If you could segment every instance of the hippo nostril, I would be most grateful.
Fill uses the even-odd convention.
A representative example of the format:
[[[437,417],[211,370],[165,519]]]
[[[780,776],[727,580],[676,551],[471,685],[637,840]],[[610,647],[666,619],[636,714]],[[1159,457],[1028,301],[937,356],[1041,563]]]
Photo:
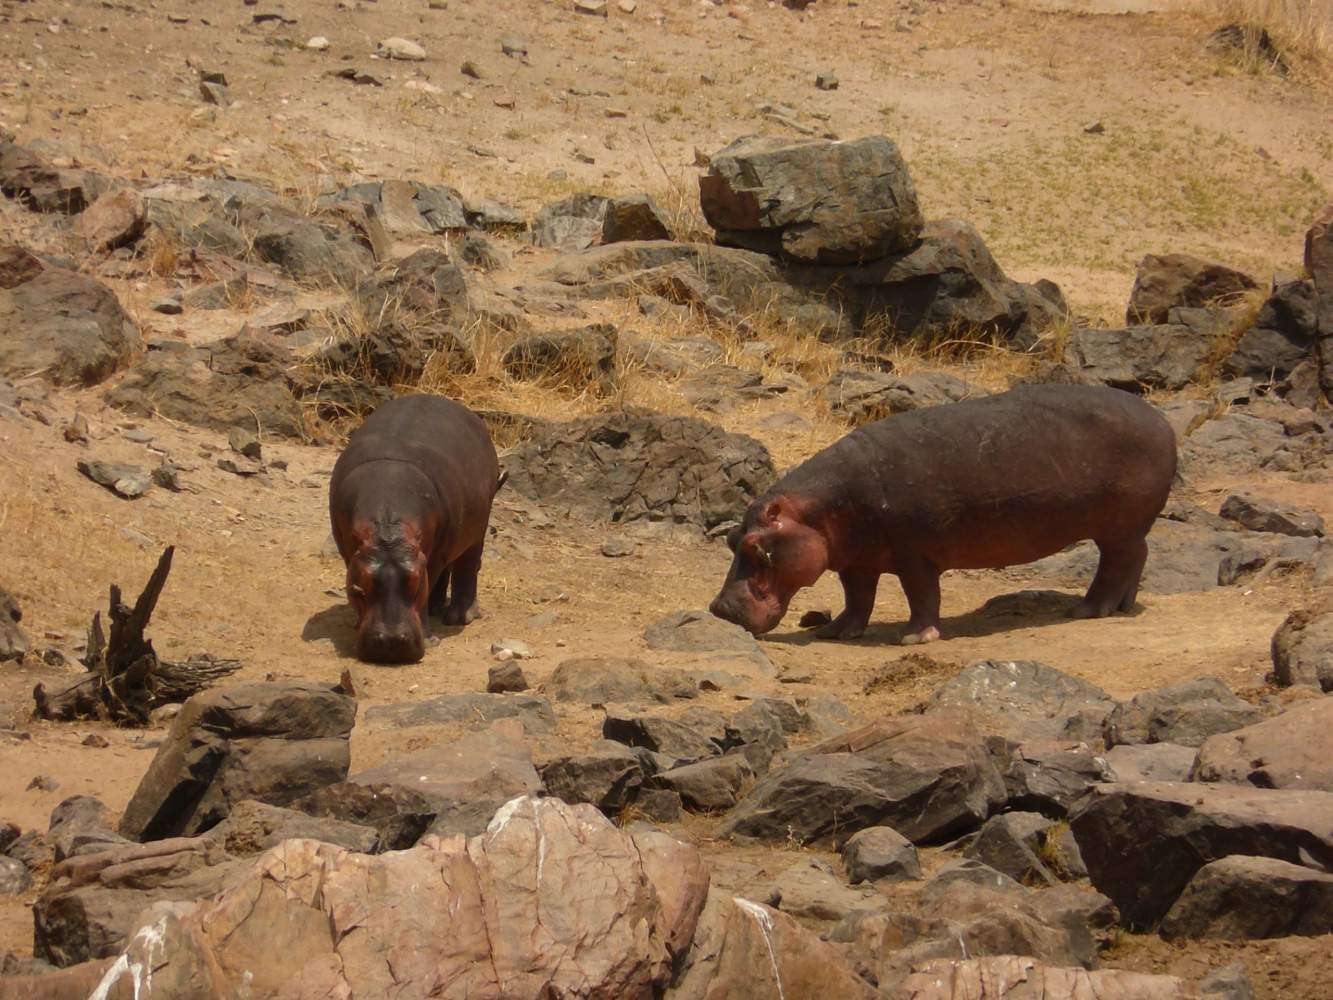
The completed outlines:
[[[362,635],[358,651],[359,658],[367,662],[390,663],[407,663],[419,661],[424,656],[424,641],[419,634],[405,632],[401,633],[367,633]]]

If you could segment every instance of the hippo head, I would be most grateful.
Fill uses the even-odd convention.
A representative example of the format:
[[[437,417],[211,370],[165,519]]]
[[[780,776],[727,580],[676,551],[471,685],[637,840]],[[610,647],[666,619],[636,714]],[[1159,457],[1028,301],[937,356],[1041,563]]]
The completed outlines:
[[[771,631],[782,620],[791,599],[798,590],[816,582],[828,566],[828,549],[823,535],[803,522],[799,502],[788,496],[757,500],[747,511],[742,522],[727,535],[727,542],[734,555],[727,577],[719,594],[709,607],[715,616],[739,625],[756,635]]]
[[[425,651],[427,603],[430,587],[428,564],[422,547],[420,528],[406,521],[380,522],[356,525],[356,549],[347,561],[347,592],[349,600],[357,615],[357,656],[364,661],[383,663],[412,663],[421,659]]]

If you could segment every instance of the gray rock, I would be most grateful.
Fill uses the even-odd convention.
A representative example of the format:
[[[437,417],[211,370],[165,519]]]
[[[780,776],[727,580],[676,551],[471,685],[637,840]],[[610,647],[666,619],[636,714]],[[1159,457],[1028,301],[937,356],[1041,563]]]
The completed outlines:
[[[911,248],[922,232],[923,221],[912,180],[897,146],[884,136],[839,143],[747,136],[713,155],[700,185],[702,208],[720,243],[783,256],[796,261],[825,264],[846,264],[874,260]]]
[[[1085,742],[1028,741],[1013,747],[1004,774],[1010,808],[1034,810],[1053,815],[1062,815],[1094,784],[1111,779],[1107,760],[1095,753]]]
[[[597,195],[579,194],[543,207],[535,217],[532,224],[534,245],[569,251],[581,250],[590,246],[601,237],[608,198]]]
[[[0,856],[0,897],[19,895],[27,891],[33,884],[33,879],[26,865],[16,859]]]
[[[659,207],[650,195],[640,194],[610,199],[606,204],[601,237],[603,245],[632,240],[671,240],[671,233]]]
[[[1094,738],[1099,735],[1102,721],[1116,706],[1114,699],[1093,684],[1034,661],[988,661],[971,665],[935,691],[927,702],[926,711],[962,709],[981,717],[993,731],[1016,740],[1031,739],[1046,740]]]
[[[829,91],[838,89],[839,81],[837,74],[831,70],[827,70],[816,74],[815,83],[816,88],[820,90]]]
[[[696,763],[674,768],[655,775],[651,780],[655,786],[668,788],[678,793],[685,807],[695,811],[706,812],[722,811],[735,805],[747,785],[755,779],[755,771],[743,753],[729,753],[723,756],[707,758]]]
[[[423,795],[407,786],[388,783],[363,785],[348,781],[325,786],[293,802],[290,807],[314,818],[344,824],[351,827],[372,829],[377,835],[377,850],[402,850],[413,846],[436,818],[437,806]]]
[[[1317,688],[1325,692],[1333,692],[1333,603],[1325,602],[1291,612],[1274,634],[1271,644],[1271,652],[1277,683],[1286,686],[1298,685]]]
[[[1208,863],[1197,871],[1164,917],[1159,932],[1168,939],[1218,938],[1236,940],[1292,936],[1314,936],[1333,933],[1333,875],[1273,858],[1233,856]]]
[[[921,868],[915,845],[892,828],[880,826],[862,829],[847,840],[841,851],[848,881],[853,884],[864,882],[892,882],[921,879]]]
[[[1206,997],[1221,1000],[1255,1000],[1255,995],[1244,966],[1240,961],[1213,970],[1199,982],[1200,992]]]
[[[693,653],[717,653],[736,656],[753,662],[769,673],[774,673],[775,669],[753,637],[741,627],[722,620],[706,611],[677,611],[660,619],[645,629],[644,638],[649,649]]]
[[[1130,326],[1123,329],[1076,329],[1069,335],[1064,359],[1079,371],[1112,386],[1136,392],[1149,388],[1180,389],[1189,383],[1207,356],[1208,343],[1188,327],[1182,325]]]
[[[106,806],[97,799],[89,796],[73,796],[63,801],[52,810],[46,841],[52,846],[54,862],[59,862],[71,856],[94,853],[131,843],[111,828]]]
[[[123,498],[132,499],[143,495],[152,487],[151,476],[139,466],[81,459],[77,463],[78,470],[88,478]]]
[[[1255,281],[1247,275],[1225,265],[1180,253],[1162,255],[1145,255],[1138,264],[1135,282],[1125,317],[1128,324],[1166,323],[1168,311],[1177,306],[1200,307],[1230,303],[1247,291],[1257,287]]]
[[[1094,886],[1114,901],[1126,927],[1149,926],[1162,918],[1200,867],[1233,854],[1271,857],[1301,865],[1308,859],[1323,867],[1333,858],[1333,792],[1259,789],[1236,785],[1153,782],[1115,783],[1094,787],[1072,812],[1069,820]]]
[[[1224,469],[1233,474],[1268,468],[1279,470],[1295,466],[1293,443],[1280,423],[1241,413],[1229,413],[1207,421],[1190,434],[1181,445],[1181,469]]]
[[[697,761],[720,754],[723,749],[720,742],[710,738],[684,722],[659,716],[639,713],[618,707],[608,708],[602,731],[604,738],[633,747],[641,747],[680,761]]]
[[[388,180],[359,183],[320,198],[317,204],[323,207],[350,202],[369,206],[388,232],[396,234],[451,233],[466,230],[469,225],[464,200],[461,194],[451,187],[425,184],[417,181]]]
[[[1212,735],[1238,729],[1262,721],[1263,713],[1252,705],[1236,697],[1220,678],[1202,677],[1153,691],[1143,692],[1126,702],[1119,704],[1106,720],[1105,739],[1108,747],[1124,744],[1164,742],[1197,747]]]
[[[1333,700],[1324,698],[1298,703],[1274,718],[1208,738],[1201,746],[1192,770],[1193,780],[1253,785],[1262,788],[1312,789],[1333,792],[1333,759],[1328,752],[1326,740],[1333,727]]]
[[[541,684],[541,691],[555,701],[602,705],[648,701],[667,703],[681,699],[692,699],[698,697],[698,682],[687,672],[665,667],[650,667],[641,660],[592,657],[563,661]]]
[[[392,729],[427,725],[464,724],[470,729],[483,729],[496,719],[519,718],[531,732],[547,732],[553,729],[555,721],[549,701],[545,698],[531,695],[465,692],[439,696],[421,701],[369,707],[364,714],[364,722]]]
[[[1333,349],[1333,202],[1319,212],[1306,235],[1304,253],[1305,271],[1313,281],[1315,296],[1315,326],[1318,345],[1316,352],[1320,388],[1326,401],[1333,402]]]
[[[487,272],[508,267],[511,262],[509,255],[488,239],[476,233],[468,232],[464,236],[460,252],[461,259],[469,265],[483,272]]]
[[[248,206],[239,213],[239,225],[253,233],[253,249],[257,258],[272,264],[294,280],[309,282],[350,286],[373,270],[376,257],[369,241],[341,216],[328,214],[316,219],[276,206]]]
[[[1156,781],[1183,782],[1189,779],[1198,752],[1196,748],[1163,742],[1150,744],[1118,745],[1110,748],[1104,756],[1111,771],[1113,780],[1129,782],[1136,781]]]
[[[831,410],[858,425],[899,413],[961,400],[985,392],[947,373],[941,372],[923,372],[901,377],[882,373],[851,369],[841,369],[833,374],[821,394]]]
[[[1313,357],[1316,337],[1315,320],[1315,297],[1313,281],[1289,281],[1277,285],[1257,316],[1253,325],[1242,333],[1232,353],[1223,363],[1223,372],[1233,376],[1246,376],[1267,382],[1279,381],[1290,375],[1304,362]]]
[[[1220,516],[1253,531],[1268,532],[1300,537],[1321,536],[1325,533],[1323,518],[1314,510],[1289,507],[1248,492],[1229,495],[1223,503],[1219,512]]]
[[[524,732],[522,722],[505,718],[492,723],[488,729],[468,735],[453,743],[432,746],[389,760],[377,766],[351,775],[348,782],[365,786],[390,785],[420,795],[437,813],[428,832],[472,836],[482,833],[497,809],[512,798],[537,792],[542,784],[532,763],[530,752],[523,740]]]
[[[542,781],[548,794],[570,803],[588,802],[596,806],[609,817],[615,818],[639,795],[644,778],[639,756],[621,744],[604,741],[588,753],[561,757],[548,762],[539,769]]]
[[[426,51],[422,46],[407,39],[396,37],[392,37],[379,41],[378,54],[383,58],[411,61],[424,61],[426,57]]]
[[[602,395],[614,391],[617,379],[616,362],[617,328],[607,323],[600,323],[576,330],[561,330],[527,336],[514,343],[504,354],[502,362],[508,375],[518,380],[540,382],[567,389],[576,394],[591,388]]]
[[[1059,878],[1038,856],[1046,831],[1053,825],[1053,821],[1038,813],[1024,812],[1012,812],[992,817],[984,824],[976,837],[964,852],[965,857],[979,861],[1023,884],[1032,885],[1054,885]]]

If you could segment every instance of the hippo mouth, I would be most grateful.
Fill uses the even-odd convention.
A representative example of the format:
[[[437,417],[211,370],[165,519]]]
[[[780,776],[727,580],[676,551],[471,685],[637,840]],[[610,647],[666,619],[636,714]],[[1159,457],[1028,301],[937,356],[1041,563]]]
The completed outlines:
[[[357,630],[357,657],[364,662],[383,664],[407,664],[419,662],[423,658],[426,644],[424,632],[419,621],[414,614],[395,628],[389,628],[380,623],[367,622]]]
[[[761,601],[747,595],[737,598],[733,591],[725,590],[709,606],[710,613],[724,620],[740,626],[753,635],[760,635],[770,632],[780,623],[786,612],[785,603],[772,599]]]

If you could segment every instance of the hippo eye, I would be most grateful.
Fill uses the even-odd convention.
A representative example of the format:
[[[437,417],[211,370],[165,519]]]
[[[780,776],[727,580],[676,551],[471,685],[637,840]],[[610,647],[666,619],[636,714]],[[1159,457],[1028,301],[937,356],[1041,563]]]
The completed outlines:
[[[755,550],[758,561],[764,566],[768,568],[772,568],[774,564],[773,555],[771,551],[765,549],[761,546],[756,545]]]

